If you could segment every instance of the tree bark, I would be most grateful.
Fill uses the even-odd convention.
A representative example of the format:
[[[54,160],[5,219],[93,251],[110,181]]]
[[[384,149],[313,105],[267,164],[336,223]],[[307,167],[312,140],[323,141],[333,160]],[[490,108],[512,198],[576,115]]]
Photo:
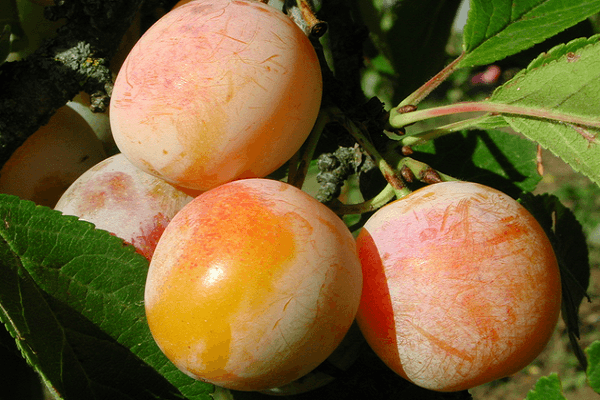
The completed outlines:
[[[57,109],[63,106],[81,91],[87,92],[92,97],[92,108],[98,111],[104,111],[108,106],[112,85],[112,77],[108,64],[141,5],[142,0],[56,0],[57,6],[46,8],[46,15],[51,19],[67,18],[66,24],[60,28],[56,37],[47,41],[38,49],[24,60],[4,63],[0,68],[0,165],[4,164],[16,149],[41,126],[47,122]]]

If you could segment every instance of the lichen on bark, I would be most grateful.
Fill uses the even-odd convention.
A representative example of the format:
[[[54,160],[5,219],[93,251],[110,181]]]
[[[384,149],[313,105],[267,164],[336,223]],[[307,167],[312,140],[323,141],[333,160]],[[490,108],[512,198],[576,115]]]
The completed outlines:
[[[59,29],[57,36],[48,40],[32,54],[20,61],[7,62],[0,66],[0,165],[4,164],[15,150],[42,125],[46,123],[56,110],[64,105],[81,91],[87,92],[92,97],[92,107],[101,112],[107,107],[112,86],[112,77],[109,68],[109,62],[135,15],[139,10],[143,0],[55,0],[56,6],[46,8],[45,15],[50,19],[66,18],[66,24]]]

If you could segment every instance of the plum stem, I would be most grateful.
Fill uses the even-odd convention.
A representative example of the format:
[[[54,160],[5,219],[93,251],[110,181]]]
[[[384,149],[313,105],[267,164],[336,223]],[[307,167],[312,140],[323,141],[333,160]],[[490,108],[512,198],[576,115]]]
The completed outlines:
[[[333,120],[342,125],[354,138],[361,147],[372,157],[386,180],[393,188],[398,198],[402,197],[411,192],[404,183],[399,173],[384,159],[376,148],[368,139],[360,127],[343,113],[339,108],[334,107],[330,109],[330,114]]]
[[[360,214],[376,210],[388,203],[396,197],[396,191],[389,182],[381,192],[371,199],[358,204],[345,204],[336,198],[326,204],[332,210],[339,215],[356,214]]]
[[[401,102],[396,109],[400,109],[406,106],[414,106],[416,105],[425,98],[454,72],[457,70],[457,66],[464,57],[465,53],[463,53],[433,77]],[[391,121],[392,113],[390,116],[390,123]]]
[[[285,10],[288,15],[302,30],[306,35],[312,38],[320,38],[327,32],[327,23],[318,19],[311,4],[306,0],[295,0],[293,5]]]
[[[399,169],[413,175],[415,179],[428,184],[451,181],[460,181],[458,179],[446,174],[437,171],[427,164],[409,157],[403,157],[399,163]]]
[[[330,202],[325,204],[338,215],[359,214],[374,211],[384,206],[395,198],[400,198],[391,184],[388,183],[382,191],[370,200],[355,204],[345,204],[336,198]],[[410,173],[412,178],[428,184],[451,181],[459,181],[459,179],[453,177],[435,170],[427,164],[408,157],[404,157],[399,161],[398,166],[403,176],[406,173]],[[406,180],[412,182],[411,178]],[[410,193],[406,192],[404,196]]]
[[[322,133],[327,123],[330,122],[330,115],[326,112],[320,111],[316,121],[306,142],[302,149],[298,151],[290,161],[289,166],[288,183],[300,189],[302,189],[310,164],[316,150],[316,148]]]

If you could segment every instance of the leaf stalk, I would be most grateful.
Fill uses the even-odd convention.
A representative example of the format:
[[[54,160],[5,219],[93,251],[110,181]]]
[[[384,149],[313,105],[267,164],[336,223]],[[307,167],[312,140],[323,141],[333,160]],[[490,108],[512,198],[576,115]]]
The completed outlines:
[[[423,110],[419,110],[403,114],[392,110],[390,114],[390,122],[391,126],[398,129],[414,123],[428,119],[449,115],[462,113],[481,112],[496,114],[503,114],[508,116],[525,117],[535,118],[590,127],[600,128],[600,119],[591,117],[587,118],[544,108],[540,108],[509,104],[499,103],[491,101],[483,101],[481,102],[464,102],[438,107]]]
[[[416,105],[424,99],[453,73],[456,71],[458,65],[463,58],[465,54],[463,51],[463,53],[428,81],[402,101],[396,108],[397,109],[410,105]]]

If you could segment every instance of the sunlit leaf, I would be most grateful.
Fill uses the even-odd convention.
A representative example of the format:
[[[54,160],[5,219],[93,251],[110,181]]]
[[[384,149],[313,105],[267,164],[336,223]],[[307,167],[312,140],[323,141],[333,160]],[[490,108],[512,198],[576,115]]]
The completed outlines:
[[[586,353],[588,358],[587,379],[590,386],[598,393],[600,393],[600,340],[593,343],[586,349]]]
[[[526,49],[549,38],[600,11],[600,0],[471,0],[469,13],[463,34],[463,48],[466,53],[458,67],[463,67],[489,64]]]
[[[523,71],[495,91],[488,101],[492,103],[505,104],[521,108],[526,112],[535,112],[539,117],[525,117],[505,114],[504,118],[512,128],[539,143],[567,162],[574,170],[582,173],[600,185],[600,147],[596,137],[600,131],[600,102],[597,97],[600,92],[600,70],[598,66],[600,62],[600,35],[590,39],[577,40],[565,46],[559,46],[543,56],[533,61],[531,66]]]
[[[563,394],[562,390],[562,386],[557,374],[552,374],[548,376],[540,378],[533,389],[527,394],[526,400],[566,400]]]

